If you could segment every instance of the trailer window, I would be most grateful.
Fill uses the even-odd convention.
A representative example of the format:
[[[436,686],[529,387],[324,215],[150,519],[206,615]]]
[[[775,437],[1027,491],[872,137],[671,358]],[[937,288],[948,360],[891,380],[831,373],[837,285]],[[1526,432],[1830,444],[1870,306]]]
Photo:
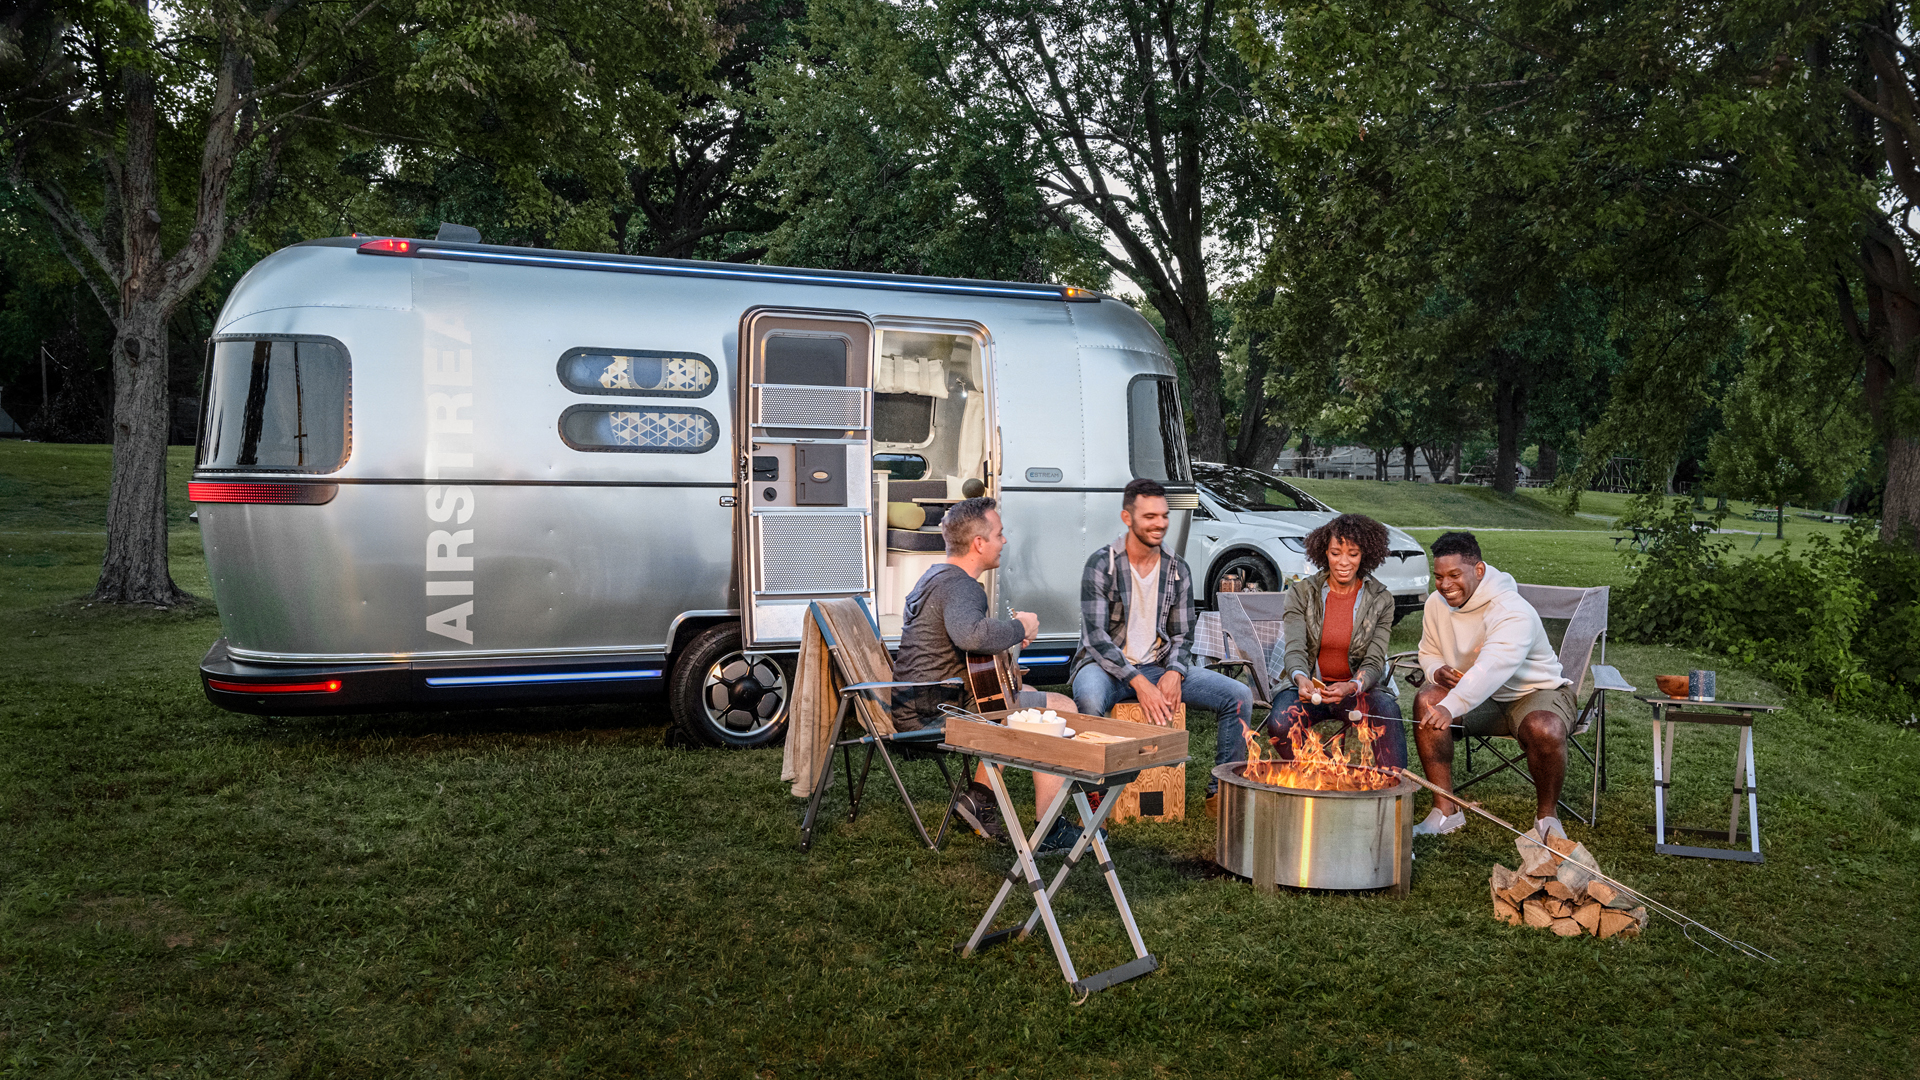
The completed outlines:
[[[349,406],[350,370],[346,349],[333,340],[262,339],[215,341],[204,390],[202,431],[196,458],[197,468],[260,471],[326,473],[344,465],[350,446]]]
[[[1134,477],[1170,482],[1190,482],[1192,478],[1184,438],[1184,424],[1174,380],[1163,376],[1139,376],[1129,386],[1129,434],[1131,465]]]
[[[716,444],[719,425],[712,414],[700,409],[678,407],[635,408],[619,406],[579,405],[567,409],[561,416],[559,428],[563,440],[573,449],[583,451],[659,453],[702,453]]]
[[[576,394],[671,397],[700,397],[711,392],[717,381],[716,366],[706,357],[698,353],[577,348],[566,352],[559,361],[558,372],[563,385]]]
[[[935,398],[919,394],[899,393],[875,393],[874,398],[874,438],[876,442],[919,447],[927,444],[933,437]]]
[[[840,334],[806,334],[795,332],[779,332],[768,335],[763,346],[763,371],[765,384],[843,386],[848,382],[849,338]]]

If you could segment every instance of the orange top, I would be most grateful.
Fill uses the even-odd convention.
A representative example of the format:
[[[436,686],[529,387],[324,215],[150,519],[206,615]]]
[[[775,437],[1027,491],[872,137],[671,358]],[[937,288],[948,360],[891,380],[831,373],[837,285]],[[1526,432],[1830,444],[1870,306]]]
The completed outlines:
[[[1329,682],[1348,680],[1352,675],[1349,656],[1353,629],[1354,613],[1360,590],[1356,589],[1352,594],[1343,597],[1332,591],[1328,591],[1318,654],[1318,665],[1322,679]]]

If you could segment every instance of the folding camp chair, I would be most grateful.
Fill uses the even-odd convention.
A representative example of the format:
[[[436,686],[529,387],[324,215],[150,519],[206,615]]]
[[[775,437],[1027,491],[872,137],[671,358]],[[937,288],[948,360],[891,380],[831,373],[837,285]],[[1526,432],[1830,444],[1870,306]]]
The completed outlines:
[[[891,720],[892,690],[961,685],[958,679],[935,682],[892,681],[892,660],[880,639],[878,623],[862,598],[810,603],[808,613],[825,642],[839,703],[801,829],[801,850],[809,850],[822,798],[831,784],[836,750],[843,759],[849,802],[848,822],[856,820],[873,761],[878,757],[900,795],[918,840],[935,851],[945,841],[960,790],[946,766],[948,752],[938,749],[945,735],[943,726],[896,733]],[[933,759],[950,795],[937,835],[930,836],[894,761],[895,752],[905,759]],[[856,780],[853,759],[855,748],[865,748],[865,756]],[[860,733],[843,737],[849,715],[855,716]],[[802,663],[810,662],[803,651]]]
[[[1610,691],[1628,693],[1635,691],[1616,668],[1605,664],[1609,587],[1581,588],[1518,584],[1518,591],[1543,619],[1567,619],[1557,651],[1563,675],[1572,681],[1577,703],[1592,678],[1567,743],[1585,762],[1591,774],[1590,810],[1583,816],[1561,799],[1558,805],[1566,814],[1589,826],[1597,823],[1600,793],[1607,789],[1608,759],[1606,744],[1606,694]],[[1495,740],[1500,737],[1467,735],[1464,769],[1469,778],[1454,785],[1456,794],[1511,768],[1532,784],[1523,754],[1510,758]],[[1390,658],[1416,687],[1425,681],[1417,663],[1417,653],[1407,652]],[[1474,774],[1473,757],[1476,748],[1492,754],[1502,763]],[[1590,664],[1596,643],[1600,651],[1600,663]],[[1580,737],[1591,734],[1591,749]]]
[[[1243,667],[1251,674],[1256,706],[1270,708],[1273,697],[1282,687],[1268,667],[1267,658],[1282,637],[1282,618],[1285,600],[1285,593],[1218,593],[1216,599],[1222,629],[1227,639],[1229,655],[1215,667]]]

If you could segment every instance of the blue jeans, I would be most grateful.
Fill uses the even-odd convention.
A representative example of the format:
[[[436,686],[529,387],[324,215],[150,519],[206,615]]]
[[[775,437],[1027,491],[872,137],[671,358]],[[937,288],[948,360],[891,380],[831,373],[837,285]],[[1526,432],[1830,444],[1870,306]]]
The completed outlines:
[[[1245,761],[1245,740],[1253,708],[1252,690],[1246,685],[1219,673],[1197,666],[1191,666],[1181,684],[1181,701],[1214,712],[1218,721],[1215,765]],[[1116,703],[1137,699],[1133,686],[1120,684],[1095,663],[1089,663],[1073,677],[1072,692],[1078,712],[1106,717]],[[1166,668],[1156,665],[1139,665],[1136,671],[1157,685]],[[1218,786],[1210,776],[1207,790],[1210,795]]]
[[[1289,685],[1276,694],[1268,721],[1268,730],[1277,741],[1276,749],[1281,757],[1291,759],[1290,730],[1296,726],[1308,726],[1323,721],[1345,721],[1353,703],[1352,698],[1342,703],[1317,705],[1301,701],[1297,687]],[[1405,767],[1408,759],[1405,731],[1398,700],[1381,687],[1366,691],[1364,708],[1370,722],[1383,729],[1372,744],[1375,764]]]

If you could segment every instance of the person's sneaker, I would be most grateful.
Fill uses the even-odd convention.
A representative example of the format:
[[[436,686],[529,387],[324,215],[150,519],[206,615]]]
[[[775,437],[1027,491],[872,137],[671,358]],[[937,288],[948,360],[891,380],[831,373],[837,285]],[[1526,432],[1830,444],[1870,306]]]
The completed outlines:
[[[959,815],[977,835],[992,842],[999,843],[1007,841],[1007,833],[991,789],[978,783],[970,783],[968,792],[957,801],[955,808]]]
[[[1561,821],[1555,816],[1541,818],[1536,821],[1536,831],[1543,841],[1553,835],[1563,840],[1568,839]]]
[[[1445,835],[1457,830],[1465,825],[1465,815],[1463,810],[1451,815],[1443,815],[1436,809],[1431,810],[1423,821],[1414,825],[1412,831],[1414,835]]]
[[[1082,828],[1062,818],[1057,819],[1047,835],[1034,850],[1035,855],[1043,856],[1068,853],[1082,834]]]

